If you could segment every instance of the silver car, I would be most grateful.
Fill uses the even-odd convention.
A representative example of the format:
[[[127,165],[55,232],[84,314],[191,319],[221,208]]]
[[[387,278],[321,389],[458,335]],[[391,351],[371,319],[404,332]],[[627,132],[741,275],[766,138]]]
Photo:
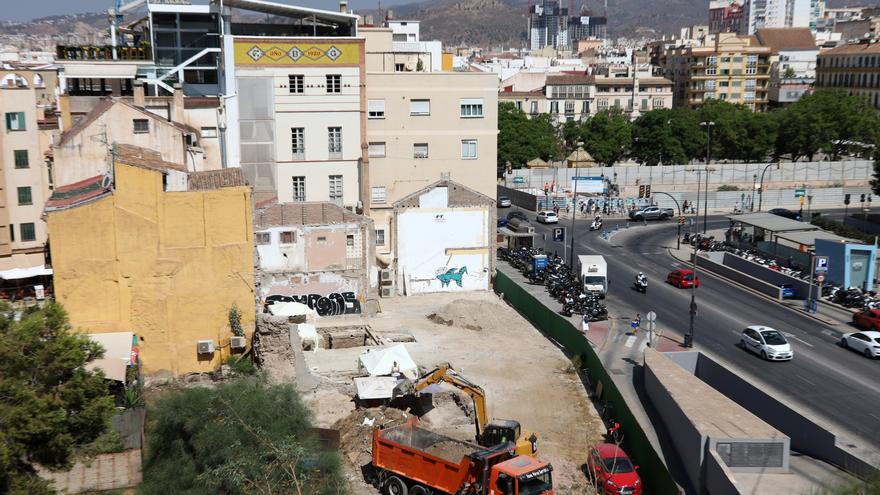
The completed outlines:
[[[745,349],[756,354],[760,355],[762,359],[772,361],[787,361],[793,359],[793,352],[790,345],[782,334],[773,328],[761,326],[751,326],[743,330],[741,336],[740,345]]]

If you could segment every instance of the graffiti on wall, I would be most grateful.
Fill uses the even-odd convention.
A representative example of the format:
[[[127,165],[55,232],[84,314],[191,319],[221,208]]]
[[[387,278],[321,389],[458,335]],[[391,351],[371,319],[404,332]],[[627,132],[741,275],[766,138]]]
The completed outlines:
[[[304,304],[315,311],[320,316],[332,316],[348,314],[361,314],[361,306],[354,292],[343,292],[341,293],[331,293],[327,295],[314,294],[294,295],[270,295],[266,297],[266,306],[270,305],[276,302],[296,302]]]
[[[458,287],[462,287],[462,279],[464,275],[468,273],[466,265],[458,269],[454,268],[450,268],[444,272],[441,269],[441,273],[437,274],[436,277],[441,283],[441,287],[448,287],[452,281],[455,281]]]

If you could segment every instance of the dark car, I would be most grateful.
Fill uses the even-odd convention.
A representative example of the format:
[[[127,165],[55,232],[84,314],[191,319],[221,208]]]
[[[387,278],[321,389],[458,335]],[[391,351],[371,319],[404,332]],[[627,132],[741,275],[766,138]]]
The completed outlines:
[[[500,218],[498,219],[497,220],[497,227],[499,228],[506,227],[508,224],[509,223],[507,219],[505,218]]]
[[[796,212],[783,208],[776,208],[769,210],[769,213],[786,218],[794,220],[799,221],[801,220],[801,216]]]
[[[518,211],[512,211],[508,213],[506,217],[508,221],[514,219],[519,219],[523,221],[528,221],[528,218],[525,213]]]

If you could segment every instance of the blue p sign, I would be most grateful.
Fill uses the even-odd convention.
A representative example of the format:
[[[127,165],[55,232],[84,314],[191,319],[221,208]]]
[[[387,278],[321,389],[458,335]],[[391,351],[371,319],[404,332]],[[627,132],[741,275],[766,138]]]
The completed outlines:
[[[564,242],[565,238],[565,229],[561,227],[558,227],[553,229],[553,240],[556,242]]]

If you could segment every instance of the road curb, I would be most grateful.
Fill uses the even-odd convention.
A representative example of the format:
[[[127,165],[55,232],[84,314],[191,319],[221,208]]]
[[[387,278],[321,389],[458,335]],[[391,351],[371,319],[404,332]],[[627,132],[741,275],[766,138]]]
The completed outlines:
[[[713,276],[720,278],[734,285],[775,303],[780,307],[815,320],[820,322],[833,328],[837,325],[841,324],[846,325],[846,322],[829,321],[818,317],[812,314],[779,302],[779,301],[751,288],[717,273],[711,272]],[[684,260],[673,254],[671,247],[666,249],[670,256],[680,262],[687,263],[691,263],[691,260]],[[841,335],[849,332],[839,332]]]

